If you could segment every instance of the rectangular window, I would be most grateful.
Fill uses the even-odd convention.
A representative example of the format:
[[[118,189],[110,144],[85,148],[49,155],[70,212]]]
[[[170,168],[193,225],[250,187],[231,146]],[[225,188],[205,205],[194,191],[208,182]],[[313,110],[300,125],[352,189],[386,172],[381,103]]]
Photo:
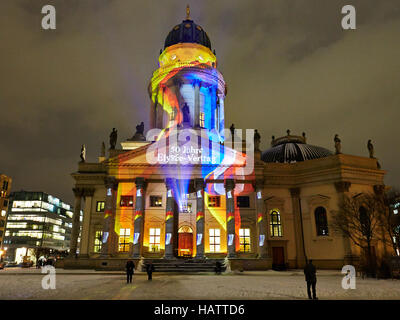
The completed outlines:
[[[150,234],[149,241],[149,251],[152,252],[159,252],[160,250],[160,228],[150,228],[149,233]]]
[[[200,127],[203,128],[205,127],[205,116],[204,112],[200,112],[200,116],[199,121]]]
[[[237,207],[240,208],[249,208],[250,206],[250,201],[249,196],[237,196]]]
[[[97,201],[96,206],[96,212],[104,212],[105,206],[105,201]]]
[[[119,239],[119,251],[122,252],[128,252],[129,250],[129,246],[130,230],[129,228],[123,229],[125,228],[121,228],[120,230]]]
[[[220,207],[220,196],[208,196],[208,207]]]
[[[8,181],[3,181],[3,190],[6,191],[7,191],[8,187]]]
[[[169,114],[169,123],[171,127],[174,124],[176,115],[176,110],[174,107]],[[160,107],[159,105],[158,107]]]
[[[3,202],[3,206],[6,207],[8,206],[8,200],[4,200]]]
[[[210,252],[220,252],[220,229],[209,229],[209,238]]]
[[[150,207],[162,207],[162,197],[160,196],[150,196]]]
[[[102,242],[103,235],[103,231],[96,231],[95,235],[94,248],[94,252],[98,253],[101,252]]]
[[[120,201],[120,207],[133,207],[133,196],[129,195],[125,196],[121,196]]]
[[[243,252],[250,252],[250,229],[248,228],[244,228],[246,229],[239,229],[240,248],[240,251]]]

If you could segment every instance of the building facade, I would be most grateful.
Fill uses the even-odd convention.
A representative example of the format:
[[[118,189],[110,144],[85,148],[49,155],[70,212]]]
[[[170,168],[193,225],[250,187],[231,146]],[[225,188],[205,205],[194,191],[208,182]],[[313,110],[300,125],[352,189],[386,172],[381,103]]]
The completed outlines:
[[[0,229],[0,249],[2,253],[3,251],[3,241],[5,233],[6,225],[7,212],[9,201],[9,197],[11,190],[12,179],[4,174],[0,174]]]
[[[109,156],[101,155],[98,163],[88,163],[83,158],[74,174],[75,211],[71,236],[71,258],[65,261],[65,267],[85,267],[94,268],[109,267],[122,268],[127,259],[185,259],[228,258],[233,268],[260,269],[303,266],[307,258],[312,258],[319,268],[338,268],[360,254],[348,238],[333,233],[329,226],[332,214],[339,209],[339,202],[345,194],[372,192],[383,188],[384,171],[379,168],[376,159],[331,152],[324,148],[307,144],[305,135],[299,136],[289,134],[272,140],[270,149],[263,152],[259,150],[260,135],[235,131],[235,127],[225,130],[224,118],[227,89],[208,36],[204,29],[191,20],[188,13],[187,19],[173,28],[166,38],[164,48],[159,57],[159,68],[154,72],[148,88],[150,100],[150,129],[144,138],[143,124],[137,126],[135,137],[121,143],[122,149],[116,148],[116,137],[111,133]],[[83,234],[79,246],[77,240],[80,226]],[[82,227],[79,221],[79,212],[83,209]]]
[[[30,261],[35,261],[37,249],[41,249],[41,252],[48,251],[54,251],[65,252],[69,250],[69,247],[72,225],[73,208],[68,204],[53,196],[43,192],[20,191],[11,193],[4,241],[3,245],[6,249],[6,261],[15,261],[19,263],[23,261],[24,257],[29,257]]]

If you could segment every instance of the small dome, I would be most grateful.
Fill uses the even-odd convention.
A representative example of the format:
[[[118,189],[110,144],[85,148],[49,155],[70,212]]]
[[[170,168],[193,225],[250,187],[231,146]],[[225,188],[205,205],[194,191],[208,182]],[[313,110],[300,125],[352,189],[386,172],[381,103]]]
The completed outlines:
[[[180,43],[197,43],[204,46],[209,48],[211,51],[211,43],[209,38],[207,34],[202,27],[194,23],[190,18],[190,10],[187,6],[187,15],[186,20],[183,20],[181,24],[175,26],[169,33],[165,41],[164,49],[170,46]]]
[[[269,149],[265,150],[262,154],[261,159],[265,162],[271,162],[290,163],[309,160],[327,157],[334,154],[332,152],[324,148],[317,146],[306,144],[305,139],[305,135],[301,136],[294,136],[290,135],[290,131],[288,131],[288,135],[280,138],[274,139],[271,144],[273,146]]]

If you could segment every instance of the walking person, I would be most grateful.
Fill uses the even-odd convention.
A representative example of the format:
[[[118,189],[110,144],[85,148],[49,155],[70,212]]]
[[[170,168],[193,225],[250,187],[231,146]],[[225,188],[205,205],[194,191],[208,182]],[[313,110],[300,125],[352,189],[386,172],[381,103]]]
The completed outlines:
[[[215,270],[216,274],[219,275],[220,275],[222,271],[222,267],[221,262],[217,261],[216,263]]]
[[[148,276],[148,280],[152,280],[152,273],[153,273],[155,269],[153,264],[152,263],[151,261],[150,264],[149,262],[146,266],[146,271]]]
[[[307,291],[309,299],[312,299],[317,300],[316,293],[316,281],[317,283],[316,274],[316,267],[312,264],[312,260],[310,259],[308,263],[305,267],[304,269],[305,279],[307,283]],[[311,287],[312,289],[312,297],[311,294]]]
[[[132,283],[133,274],[134,274],[135,265],[133,261],[132,260],[128,260],[126,264],[127,283]]]

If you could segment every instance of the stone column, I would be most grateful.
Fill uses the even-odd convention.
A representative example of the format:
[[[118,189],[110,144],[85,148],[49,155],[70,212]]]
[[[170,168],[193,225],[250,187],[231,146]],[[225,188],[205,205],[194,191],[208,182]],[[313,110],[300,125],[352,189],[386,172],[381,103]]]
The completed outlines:
[[[304,243],[304,239],[302,215],[301,209],[300,198],[300,188],[291,188],[290,191],[292,199],[292,205],[294,220],[294,229],[296,249],[296,267],[299,268],[304,266],[306,262]]]
[[[235,183],[233,179],[225,179],[226,205],[226,220],[227,242],[227,249],[228,253],[227,258],[236,258],[236,243],[235,222],[235,218],[234,195],[234,191]]]
[[[344,258],[344,263],[347,264],[353,264],[355,259],[357,261],[357,257],[352,253],[351,242],[349,237],[345,235],[342,235],[343,239],[344,253],[345,253]],[[343,202],[345,193],[348,192],[351,185],[351,182],[343,181],[339,181],[334,183],[336,191],[337,191],[339,200],[341,202]]]
[[[73,190],[75,197],[74,208],[74,212],[72,220],[72,226],[70,244],[70,256],[75,256],[77,252],[78,239],[80,230],[80,214],[84,189],[82,188],[73,188]]]
[[[224,97],[223,95],[219,95],[219,120],[218,118],[219,124],[219,132],[222,137],[224,137],[224,127],[225,129],[224,120]]]
[[[92,204],[92,200],[95,189],[93,188],[85,188],[83,194],[85,201],[83,216],[82,229],[81,233],[80,250],[79,255],[83,257],[88,257],[89,255],[90,250],[89,246],[90,228]]]
[[[174,212],[175,206],[175,202],[173,194],[173,179],[167,178],[165,182],[167,191],[166,209],[165,232],[165,248],[164,259],[172,259],[174,256],[175,242],[175,228],[174,219],[176,219]]]
[[[195,108],[194,117],[194,128],[198,128],[200,125],[200,116],[199,118],[200,112],[200,86],[199,82],[195,82],[194,85],[194,104]]]
[[[258,237],[257,246],[257,251],[259,259],[263,259],[268,257],[267,244],[267,229],[265,213],[264,202],[262,195],[263,184],[263,180],[256,180],[255,183],[256,208],[257,230]]]
[[[195,179],[194,184],[196,192],[196,249],[196,259],[204,259],[204,248],[205,226],[205,221],[204,198],[204,187],[205,185],[204,180],[199,178],[200,179]]]
[[[106,193],[105,210],[104,214],[103,235],[101,257],[108,257],[112,254],[117,250],[118,242],[118,237],[115,231],[116,206],[117,196],[118,183],[114,177],[108,177],[105,179]]]
[[[134,223],[133,246],[133,258],[140,258],[142,251],[144,229],[145,195],[145,190],[146,184],[145,179],[141,177],[137,177],[135,180],[136,188],[136,196],[134,216],[133,215]]]

